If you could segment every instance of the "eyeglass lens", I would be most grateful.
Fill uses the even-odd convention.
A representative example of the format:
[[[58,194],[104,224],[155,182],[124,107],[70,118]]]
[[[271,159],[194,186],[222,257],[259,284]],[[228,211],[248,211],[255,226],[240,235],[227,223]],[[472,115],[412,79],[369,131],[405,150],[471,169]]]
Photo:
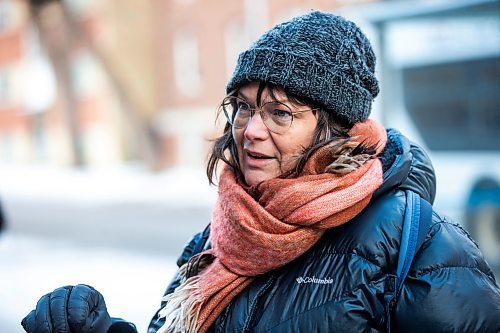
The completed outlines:
[[[273,132],[282,134],[290,127],[293,120],[293,114],[290,108],[286,105],[282,103],[274,101],[265,103],[258,109],[251,108],[247,102],[237,97],[228,97],[223,103],[223,109],[227,119],[236,128],[245,128],[255,112],[260,112],[260,115],[264,123],[269,130]]]

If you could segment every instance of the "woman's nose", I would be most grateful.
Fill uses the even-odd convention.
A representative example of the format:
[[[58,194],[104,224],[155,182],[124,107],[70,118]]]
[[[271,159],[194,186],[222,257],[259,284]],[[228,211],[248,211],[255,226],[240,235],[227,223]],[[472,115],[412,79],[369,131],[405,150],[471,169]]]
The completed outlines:
[[[251,118],[249,119],[246,127],[244,133],[246,139],[251,140],[265,139],[269,136],[269,132],[267,128],[262,119],[260,112],[255,112]]]

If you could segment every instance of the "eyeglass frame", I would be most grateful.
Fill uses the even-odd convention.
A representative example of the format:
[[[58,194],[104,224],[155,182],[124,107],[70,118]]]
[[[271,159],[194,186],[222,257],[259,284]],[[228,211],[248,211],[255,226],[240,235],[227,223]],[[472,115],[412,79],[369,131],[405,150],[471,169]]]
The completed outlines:
[[[287,132],[292,126],[295,115],[301,114],[307,112],[312,112],[320,110],[320,108],[310,108],[306,110],[292,111],[291,107],[284,103],[276,100],[267,102],[258,107],[252,108],[249,102],[242,98],[237,96],[226,96],[222,101],[220,105],[229,124],[234,128],[242,129],[247,127],[250,120],[252,119],[256,112],[259,112],[262,121],[268,130],[276,134],[283,134]],[[291,111],[284,111],[290,113],[292,118],[287,128],[282,132],[277,132],[269,127],[265,121],[269,118],[264,119],[262,116],[264,106],[271,103],[275,103],[281,105]],[[226,109],[226,105],[231,105],[230,101],[234,99],[240,101],[248,105],[248,110],[250,111],[250,115],[244,126],[240,127],[235,127],[234,123],[234,119],[229,115]],[[239,111],[239,107],[234,114],[235,119]],[[265,111],[266,117],[272,117]]]

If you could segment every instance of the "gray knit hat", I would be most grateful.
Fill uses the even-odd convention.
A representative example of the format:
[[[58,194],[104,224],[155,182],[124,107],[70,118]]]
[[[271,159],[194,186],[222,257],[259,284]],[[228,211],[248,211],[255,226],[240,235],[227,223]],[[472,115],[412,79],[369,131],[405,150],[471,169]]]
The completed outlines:
[[[351,124],[367,119],[370,113],[372,101],[379,92],[378,82],[374,74],[375,66],[375,55],[367,38],[354,23],[334,14],[315,11],[277,25],[263,35],[247,50],[240,54],[235,71],[226,88],[227,93],[250,81],[264,81],[282,86],[295,95],[305,97],[323,106],[341,119]]]

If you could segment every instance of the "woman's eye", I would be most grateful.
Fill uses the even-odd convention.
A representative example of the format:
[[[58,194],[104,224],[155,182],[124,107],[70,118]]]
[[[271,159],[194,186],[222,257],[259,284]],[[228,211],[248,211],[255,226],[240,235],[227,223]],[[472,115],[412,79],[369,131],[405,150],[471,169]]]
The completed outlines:
[[[238,108],[238,110],[243,110],[245,111],[250,109],[249,105],[246,103],[241,102],[237,104]]]
[[[274,109],[272,113],[273,117],[284,118],[282,119],[290,118],[292,117],[292,113],[290,111],[279,109]]]

